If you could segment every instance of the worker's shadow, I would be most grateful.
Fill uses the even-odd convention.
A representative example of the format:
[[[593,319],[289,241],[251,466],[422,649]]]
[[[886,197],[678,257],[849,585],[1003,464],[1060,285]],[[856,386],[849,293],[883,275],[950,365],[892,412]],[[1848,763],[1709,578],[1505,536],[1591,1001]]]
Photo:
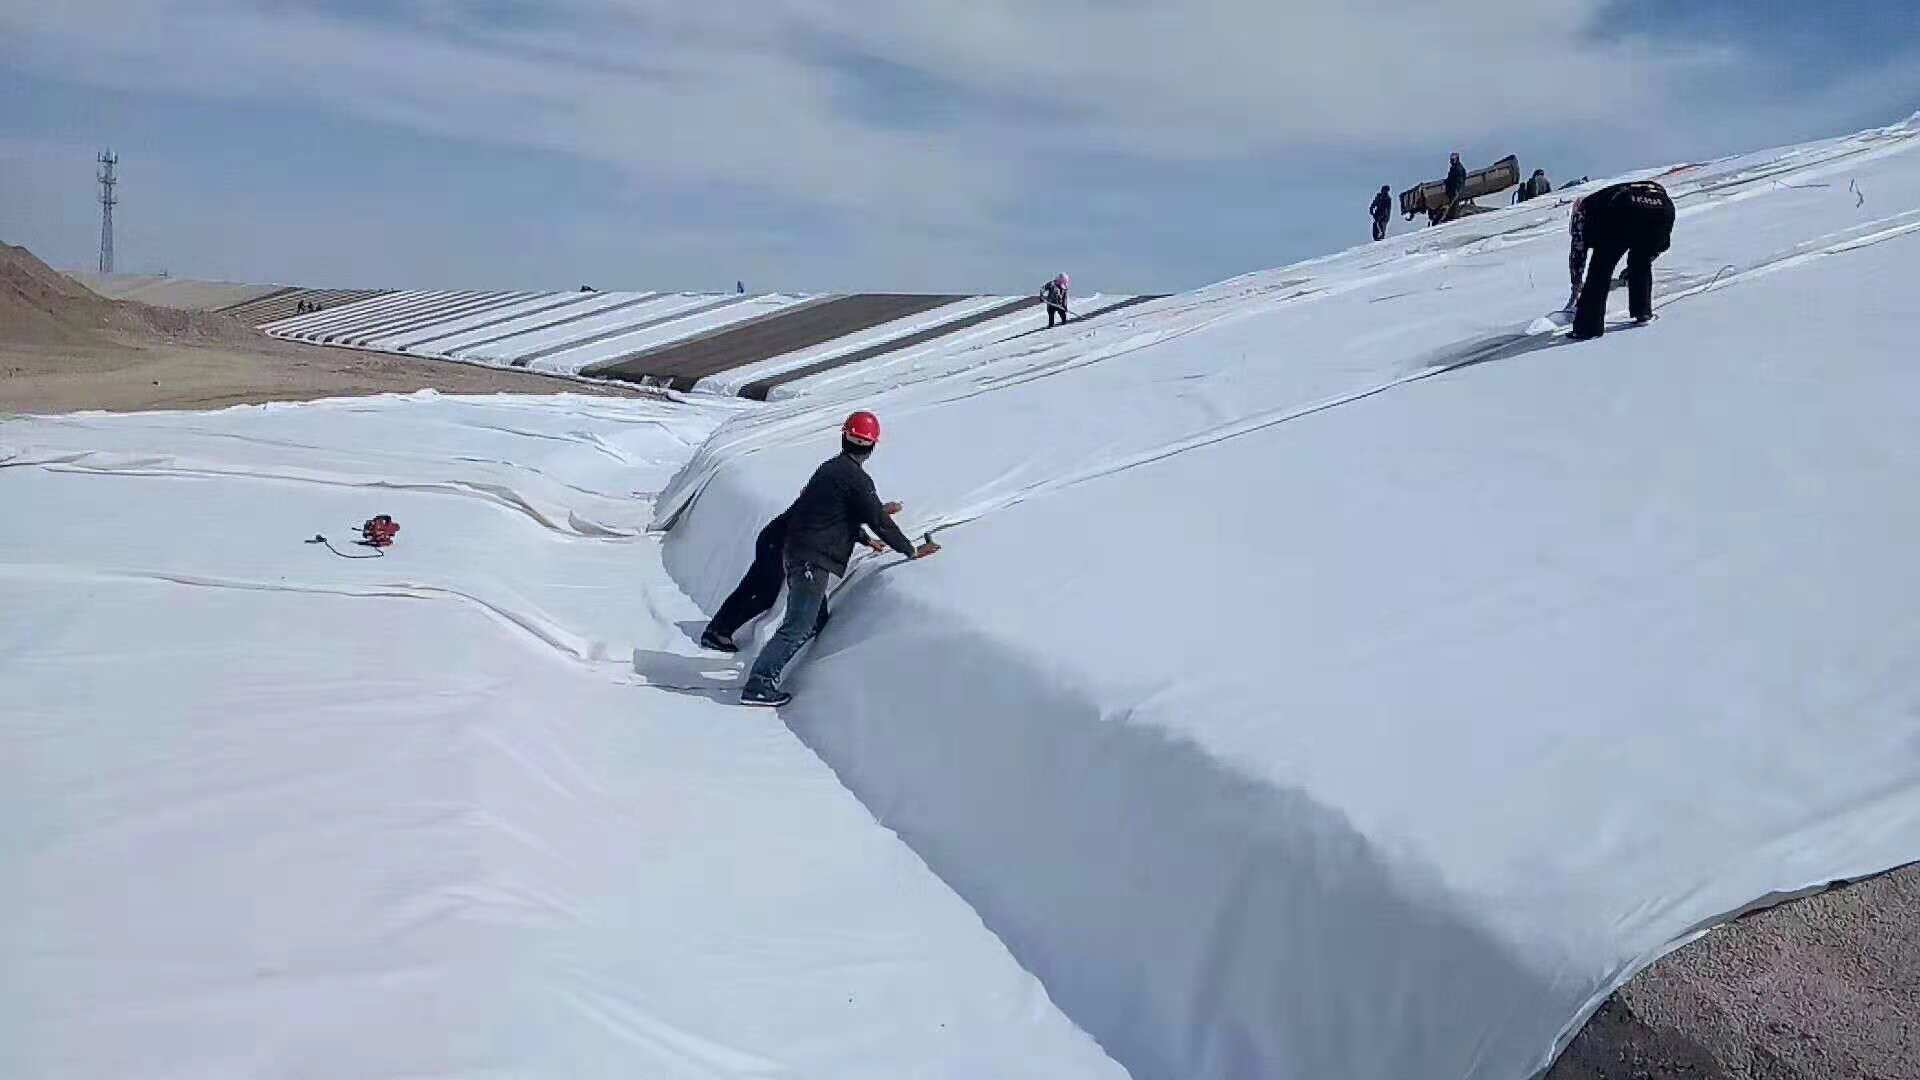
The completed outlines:
[[[743,680],[744,665],[739,658],[715,655],[691,656],[635,648],[632,655],[632,669],[652,687],[727,704],[736,703]]]

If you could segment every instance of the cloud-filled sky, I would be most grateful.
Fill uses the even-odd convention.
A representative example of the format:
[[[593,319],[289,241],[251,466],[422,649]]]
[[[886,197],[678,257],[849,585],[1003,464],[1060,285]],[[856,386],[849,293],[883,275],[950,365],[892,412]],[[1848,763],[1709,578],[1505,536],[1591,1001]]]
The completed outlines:
[[[0,240],[25,244],[58,266],[90,267],[98,239],[92,156],[109,144],[122,156],[116,243],[121,271],[333,285],[700,288],[1020,291],[1065,268],[1082,288],[1166,292],[1334,250],[1364,239],[1371,192],[1438,175],[1453,148],[1475,166],[1511,152],[1559,180],[1812,138],[1898,121],[1920,107],[1920,5],[1913,0],[1529,0],[1438,8],[1411,0],[1186,0],[968,0],[940,5],[849,0],[0,0]]]

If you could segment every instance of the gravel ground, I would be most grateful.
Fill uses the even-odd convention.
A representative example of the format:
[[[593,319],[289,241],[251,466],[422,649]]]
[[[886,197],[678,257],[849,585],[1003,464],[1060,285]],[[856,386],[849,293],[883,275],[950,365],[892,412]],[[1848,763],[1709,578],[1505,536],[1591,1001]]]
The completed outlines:
[[[1552,1080],[1920,1080],[1920,863],[1888,874],[1771,908],[1732,923],[1661,959],[1613,995],[1576,1038],[1547,1076]]]

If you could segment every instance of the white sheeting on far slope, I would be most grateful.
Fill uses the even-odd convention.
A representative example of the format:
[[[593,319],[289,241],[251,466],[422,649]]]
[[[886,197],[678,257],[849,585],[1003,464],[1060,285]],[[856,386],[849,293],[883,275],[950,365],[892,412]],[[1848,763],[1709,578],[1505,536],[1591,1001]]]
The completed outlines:
[[[887,431],[872,470],[912,530],[948,523],[945,553],[923,564],[869,559],[836,597],[836,620],[792,672],[788,723],[985,918],[1063,1007],[1139,1079],[1217,1077],[1521,1080],[1545,1064],[1607,992],[1666,950],[1756,900],[1920,859],[1920,501],[1920,377],[1911,346],[1912,268],[1920,257],[1920,123],[1661,173],[1682,207],[1672,252],[1658,263],[1659,323],[1579,346],[1524,331],[1566,297],[1565,201],[1537,202],[1159,302],[1086,329],[954,355],[952,367],[850,381],[842,392],[743,414],[716,434],[661,500],[674,575],[710,607],[745,565],[755,532],[827,453],[846,408],[876,409]]]
[[[1013,298],[1001,296],[975,296],[965,298],[928,311],[893,320],[874,327],[841,336],[820,344],[775,356],[705,377],[698,382],[696,389],[710,393],[733,395],[749,383],[872,346],[897,339],[972,315],[1007,302]]]
[[[1072,325],[1059,329],[1047,329],[1044,307],[1033,307],[947,334],[923,344],[891,352],[861,364],[842,366],[774,387],[768,397],[774,400],[825,394],[844,394],[850,386],[866,389],[928,378],[944,372],[963,369],[996,354],[985,351],[1015,341],[1031,346],[1030,336],[1045,334],[1052,346],[1081,331]],[[1073,299],[1073,312],[1080,317],[1094,316],[1134,298],[1128,295],[1093,294]]]
[[[526,366],[534,370],[571,374],[583,373],[597,364],[611,362],[651,349],[687,340],[752,320],[770,316],[782,310],[807,301],[808,297],[795,294],[765,294],[741,298],[704,311],[689,312],[685,317],[655,326],[638,326],[630,331],[533,358]]]
[[[579,321],[610,308],[647,300],[660,294],[648,292],[603,292],[591,294],[581,303],[554,311],[520,316],[503,323],[460,332],[448,337],[436,337],[430,341],[409,342],[406,350],[425,356],[443,358],[464,358],[465,350],[477,345],[506,339],[554,324],[563,325]]]
[[[0,501],[29,511],[0,518],[0,891],[0,1075],[22,1076],[983,1077],[1122,1076],[952,893],[771,716],[641,684],[631,669],[724,688],[736,665],[696,656],[685,630],[699,614],[663,575],[657,536],[637,534],[651,496],[725,410],[575,397],[457,399],[425,395],[192,413],[10,419],[0,422]],[[301,541],[321,531],[347,552],[352,524],[381,511],[403,524],[389,556],[350,562]]]

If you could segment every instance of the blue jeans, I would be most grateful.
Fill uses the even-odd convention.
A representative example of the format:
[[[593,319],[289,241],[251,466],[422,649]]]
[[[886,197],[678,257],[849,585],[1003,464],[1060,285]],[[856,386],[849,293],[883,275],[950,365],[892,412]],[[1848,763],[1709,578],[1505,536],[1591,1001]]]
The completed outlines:
[[[756,659],[747,682],[747,688],[770,689],[777,684],[786,666],[805,643],[817,631],[820,614],[824,611],[830,574],[825,570],[808,564],[788,562],[786,566],[787,606],[783,622]]]

